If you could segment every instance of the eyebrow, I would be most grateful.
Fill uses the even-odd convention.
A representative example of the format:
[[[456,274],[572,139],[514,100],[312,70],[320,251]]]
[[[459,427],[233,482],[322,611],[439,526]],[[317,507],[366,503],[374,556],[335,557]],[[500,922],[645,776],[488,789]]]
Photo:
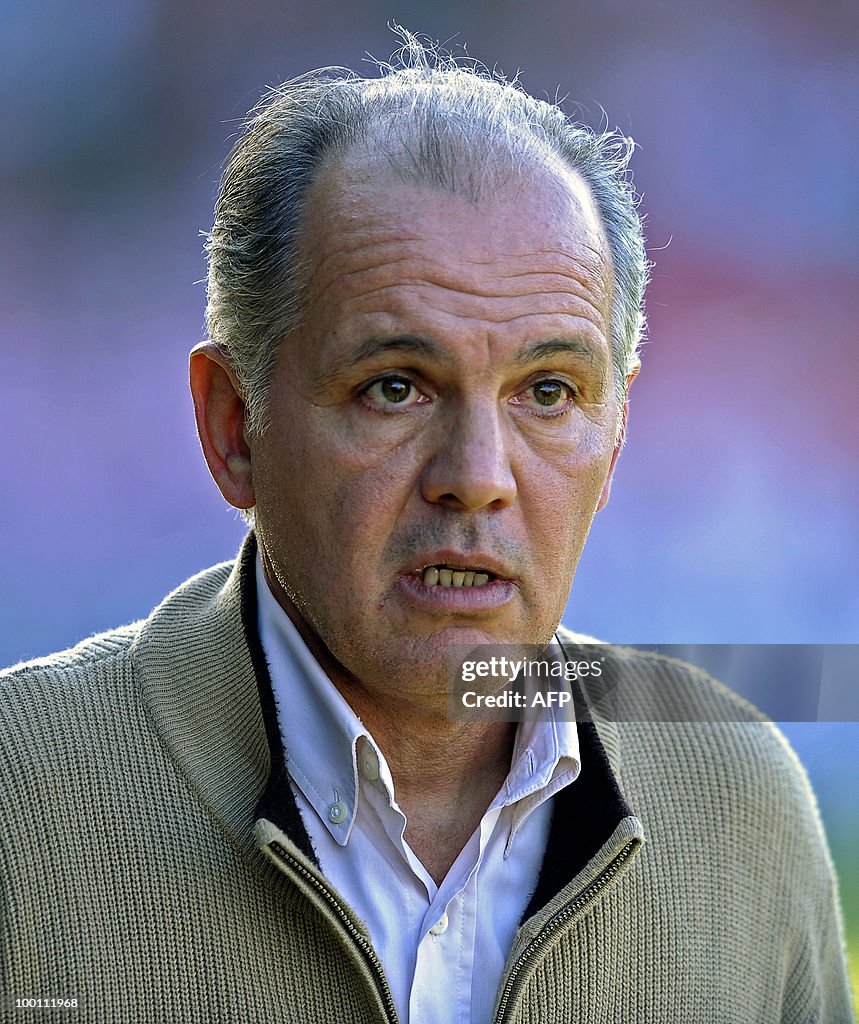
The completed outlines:
[[[371,337],[365,340],[336,367],[320,375],[317,383],[329,385],[341,377],[347,367],[354,367],[381,354],[392,352],[416,354],[447,368],[454,367],[456,360],[441,344],[426,336],[406,333],[390,337]],[[514,361],[517,365],[524,366],[560,355],[570,355],[582,359],[600,373],[604,372],[605,362],[600,352],[591,344],[581,338],[555,338],[526,345],[515,354]]]
[[[536,342],[522,348],[516,355],[516,362],[521,365],[560,355],[571,355],[583,359],[595,368],[602,370],[605,366],[603,355],[594,346],[583,339],[577,338],[557,338],[544,341]]]
[[[391,351],[418,354],[444,365],[451,365],[454,361],[441,345],[434,341],[421,335],[405,334],[389,338],[372,337],[366,340],[358,347],[348,360],[349,365],[356,365],[377,355]]]
[[[382,353],[393,351],[413,353],[422,355],[440,363],[451,364],[453,360],[443,347],[434,341],[421,335],[406,334],[390,338],[371,338],[364,341],[352,355],[348,361],[350,365],[355,365]],[[602,367],[603,362],[602,355],[590,344],[582,339],[555,338],[530,344],[521,349],[515,356],[515,361],[521,365],[565,354],[583,358],[593,365]]]
[[[349,369],[383,354],[391,352],[418,355],[445,367],[453,366],[454,359],[440,344],[425,336],[405,333],[389,337],[369,337],[349,354],[345,354],[333,367],[329,367],[315,375],[314,382],[316,386],[324,389],[336,385],[342,380],[349,377]]]

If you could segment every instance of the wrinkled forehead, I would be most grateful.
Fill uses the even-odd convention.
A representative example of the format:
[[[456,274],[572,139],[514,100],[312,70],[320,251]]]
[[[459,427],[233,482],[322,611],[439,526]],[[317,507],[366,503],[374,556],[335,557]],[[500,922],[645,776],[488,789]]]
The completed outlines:
[[[354,334],[402,332],[457,341],[455,347],[477,346],[489,338],[509,355],[513,346],[584,332],[607,357],[601,363],[604,369],[611,363],[610,327],[611,281],[603,235],[589,191],[575,175],[564,176],[540,166],[476,201],[437,185],[404,181],[386,157],[362,151],[330,162],[312,189],[305,227],[304,251],[307,275],[304,298],[305,326],[321,348],[347,342]]]
[[[491,153],[465,149],[461,140],[446,140],[444,154],[424,140],[380,132],[325,160],[309,193],[304,222],[305,256],[316,259],[330,257],[342,232],[379,230],[385,217],[396,213],[400,222],[410,220],[416,231],[429,219],[451,215],[459,208],[481,212],[516,211],[516,237],[504,239],[503,245],[516,248],[576,249],[602,279],[610,293],[613,281],[609,244],[588,184],[547,147],[531,147],[531,151],[519,153],[505,146],[492,145]]]

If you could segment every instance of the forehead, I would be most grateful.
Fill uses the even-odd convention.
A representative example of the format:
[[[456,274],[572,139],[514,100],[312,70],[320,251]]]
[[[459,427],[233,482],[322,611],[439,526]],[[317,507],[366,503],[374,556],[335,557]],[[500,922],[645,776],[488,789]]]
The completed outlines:
[[[501,176],[495,175],[478,199],[429,184],[401,180],[388,159],[367,152],[353,152],[328,161],[310,193],[304,224],[304,251],[310,269],[307,316],[328,319],[347,310],[350,315],[411,313],[424,300],[439,313],[496,323],[553,315],[581,317],[607,338],[612,277],[607,243],[589,188],[576,174],[556,164],[534,165]]]

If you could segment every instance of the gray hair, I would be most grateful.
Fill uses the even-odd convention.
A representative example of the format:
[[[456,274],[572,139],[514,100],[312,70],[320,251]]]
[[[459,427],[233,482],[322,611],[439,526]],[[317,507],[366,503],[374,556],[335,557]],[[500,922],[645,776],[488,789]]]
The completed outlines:
[[[308,195],[325,159],[381,137],[381,149],[401,176],[478,198],[487,175],[519,170],[535,159],[572,169],[589,185],[609,246],[614,277],[610,325],[616,395],[622,404],[628,375],[638,364],[638,351],[644,329],[643,297],[649,271],[636,195],[627,168],[635,143],[617,131],[598,131],[568,118],[558,105],[538,100],[470,58],[455,58],[398,27],[405,44],[392,61],[380,66],[380,78],[364,78],[344,68],[323,68],[274,88],[250,114],[243,133],[228,158],[206,247],[209,267],[206,318],[210,339],[226,353],[236,372],[246,404],[246,430],[257,437],[267,429],[269,385],[281,341],[302,325],[308,268],[300,246]]]

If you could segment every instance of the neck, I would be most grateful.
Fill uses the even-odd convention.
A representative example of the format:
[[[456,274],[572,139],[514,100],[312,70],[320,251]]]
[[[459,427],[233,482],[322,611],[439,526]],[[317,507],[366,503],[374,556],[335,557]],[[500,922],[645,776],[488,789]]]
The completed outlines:
[[[435,797],[456,800],[475,785],[475,776],[501,776],[486,801],[491,800],[509,771],[515,733],[514,724],[506,722],[454,722],[434,709],[426,710],[406,701],[393,708],[388,697],[378,701],[358,684],[341,682],[338,688],[357,715],[366,725],[385,755],[395,781],[400,802],[413,793],[423,801]]]
[[[478,826],[487,809],[501,788],[509,772],[515,738],[515,726],[511,723],[453,723],[434,714],[424,715],[408,708],[394,715],[359,691],[344,696],[368,728],[385,756],[392,773],[397,801],[406,818],[405,840],[439,886]]]
[[[389,697],[379,700],[352,678],[337,677],[328,672],[342,694],[372,735],[390,766],[397,801],[406,818],[405,839],[438,886],[479,825],[484,814],[509,774],[515,737],[515,725],[505,722],[454,723],[435,710],[425,710],[408,701],[393,705]]]

